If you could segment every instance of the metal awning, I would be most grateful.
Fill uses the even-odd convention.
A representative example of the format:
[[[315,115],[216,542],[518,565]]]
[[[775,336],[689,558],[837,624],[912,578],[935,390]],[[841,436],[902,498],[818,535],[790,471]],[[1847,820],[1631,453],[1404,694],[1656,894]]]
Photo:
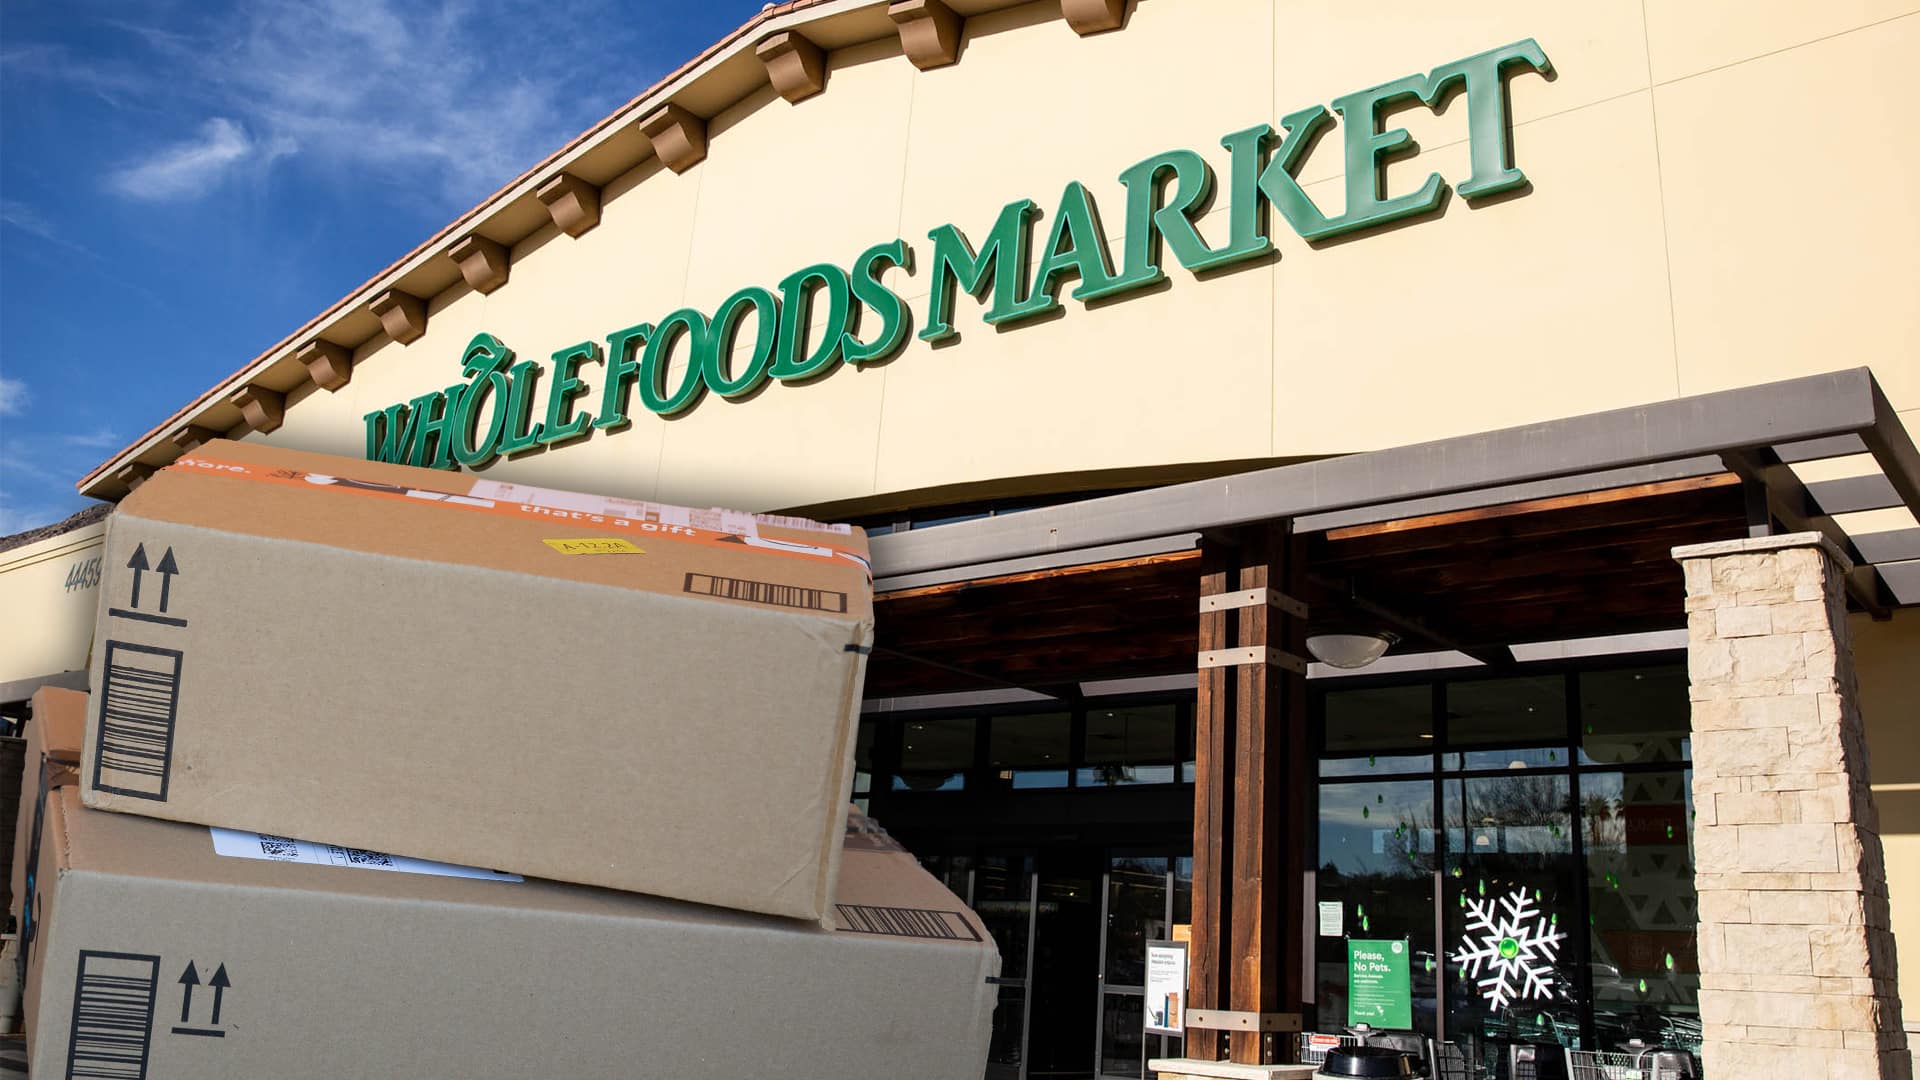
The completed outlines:
[[[1790,530],[1817,529],[1836,541],[1858,566],[1849,584],[1861,606],[1873,611],[1920,603],[1920,526],[1851,535],[1839,518],[1854,511],[1901,508],[1920,519],[1920,453],[1868,369],[1864,367],[1396,448],[1313,461],[875,537],[872,546],[879,589],[907,581],[961,580],[1006,566],[1072,565],[1135,545],[1145,548],[1186,541],[1190,535],[1288,517],[1308,529],[1499,504],[1523,499],[1730,470],[1744,477],[1773,522]],[[1808,485],[1797,481],[1794,465],[1860,454],[1874,466],[1868,474]]]

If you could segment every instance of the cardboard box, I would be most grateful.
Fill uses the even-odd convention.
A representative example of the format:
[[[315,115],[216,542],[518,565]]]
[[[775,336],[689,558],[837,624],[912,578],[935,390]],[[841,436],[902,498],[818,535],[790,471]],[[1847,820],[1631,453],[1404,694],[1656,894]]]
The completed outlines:
[[[59,861],[35,974],[39,1007],[28,1038],[34,1076],[132,1080],[331,1080],[358,1077],[736,1080],[758,1076],[809,1078],[898,1076],[924,1080],[978,1080],[985,1067],[999,956],[978,919],[884,835],[850,834],[838,890],[837,929],[593,888],[534,881],[510,883],[286,863],[215,855],[207,829],[87,810],[68,788],[50,801],[49,842]]]
[[[269,832],[788,916],[824,919],[851,785],[854,734],[873,622],[865,539],[860,530],[723,511],[697,511],[502,484],[465,475],[213,441],[148,479],[109,518],[92,682],[96,696],[81,770],[87,804],[104,810]]]
[[[31,715],[26,727],[25,758],[21,775],[11,871],[9,914],[17,933],[24,930],[21,917],[30,866],[38,800],[45,774],[54,786],[71,782],[76,776],[84,735],[88,695],[82,691],[41,687],[31,698]]]

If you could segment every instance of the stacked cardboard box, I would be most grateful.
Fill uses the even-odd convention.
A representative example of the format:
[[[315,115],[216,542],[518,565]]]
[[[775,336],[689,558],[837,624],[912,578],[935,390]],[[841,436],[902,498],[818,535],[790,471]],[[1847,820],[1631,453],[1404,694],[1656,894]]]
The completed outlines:
[[[842,526],[578,496],[419,470],[214,442],[153,477],[122,505],[109,526],[90,712],[77,774],[43,771],[29,966],[29,1041],[37,1072],[74,1077],[598,1076],[905,1075],[974,1079],[983,1069],[998,958],[977,917],[845,803],[872,607],[863,536]]]

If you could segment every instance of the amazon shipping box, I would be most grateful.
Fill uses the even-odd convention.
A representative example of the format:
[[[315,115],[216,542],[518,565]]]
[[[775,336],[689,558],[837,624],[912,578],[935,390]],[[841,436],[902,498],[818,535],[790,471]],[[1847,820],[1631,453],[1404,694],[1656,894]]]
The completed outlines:
[[[857,528],[727,511],[701,511],[505,484],[469,476],[214,440],[150,477],[109,518],[81,781],[86,805],[104,810],[274,833],[815,921],[827,918],[852,775],[854,734],[873,622],[865,537]]]
[[[642,1076],[701,1080],[764,1076],[977,1080],[984,1070],[999,960],[977,917],[880,833],[849,833],[830,930],[812,923],[453,867],[400,868],[407,860],[307,858],[311,845],[88,810],[69,786],[48,800],[45,920],[36,939],[30,1052],[33,1076],[154,1080],[333,1080],[340,1077],[621,1080]]]
[[[27,894],[27,878],[32,862],[32,846],[41,793],[46,788],[65,784],[75,777],[84,734],[88,695],[83,691],[42,687],[31,697],[30,714],[25,733],[25,758],[20,782],[12,864],[9,913],[18,933],[24,933],[23,899]]]

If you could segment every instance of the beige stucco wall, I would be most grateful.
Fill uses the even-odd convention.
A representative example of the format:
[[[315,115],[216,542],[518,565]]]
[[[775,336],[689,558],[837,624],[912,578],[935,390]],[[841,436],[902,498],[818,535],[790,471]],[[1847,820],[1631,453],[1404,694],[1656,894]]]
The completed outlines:
[[[85,669],[99,595],[97,584],[83,584],[77,576],[71,588],[67,583],[76,566],[100,557],[105,528],[104,522],[0,553],[0,627],[0,685]]]
[[[962,296],[958,340],[937,349],[915,339],[890,363],[728,402],[713,397],[671,422],[639,411],[631,428],[493,465],[498,477],[682,501],[788,507],[1035,474],[1336,453],[1387,446],[1868,363],[1912,426],[1920,427],[1920,221],[1909,193],[1920,181],[1920,144],[1903,137],[1901,73],[1920,51],[1917,3],[1665,0],[1559,3],[1507,0],[1458,9],[1380,9],[1294,0],[1141,0],[1123,31],[1078,39],[1047,2],[971,19],[960,63],[923,74],[883,41],[833,53],[827,92],[795,106],[764,90],[713,120],[709,158],[681,176],[650,162],[608,187],[602,224],[577,240],[548,229],[516,247],[510,283],[489,296],[460,290],[437,297],[426,336],[405,347],[373,339],[345,390],[297,398],[274,443],[360,454],[366,412],[457,381],[460,348],[483,328],[530,358],[690,304],[708,311],[740,285],[769,284],[812,260],[847,262],[870,244],[902,236],[918,251],[919,272],[891,278],[920,319],[926,311],[928,228],[952,221],[978,242],[1003,203],[1027,195],[1049,212],[1067,180],[1087,182],[1116,241],[1125,224],[1119,171],[1157,150],[1192,147],[1223,169],[1222,135],[1340,95],[1532,35],[1555,63],[1557,78],[1513,78],[1514,153],[1533,190],[1483,207],[1452,197],[1441,216],[1312,249],[1275,220],[1279,259],[1200,280],[1173,264],[1168,288],[996,332]],[[1466,176],[1466,106],[1457,98],[1444,115],[1400,111],[1423,150],[1390,169],[1391,194],[1411,190],[1432,170],[1456,184]],[[1322,209],[1338,212],[1342,179],[1339,138],[1326,138],[1301,173]],[[1222,195],[1202,230],[1219,238],[1227,205]]]
[[[1875,623],[1862,614],[1850,618],[1862,713],[1868,742],[1872,785],[1886,861],[1893,930],[1901,952],[1901,997],[1920,1008],[1920,679],[1915,678],[1915,663],[1920,657],[1920,615],[1910,611],[1897,614],[1892,621]]]

